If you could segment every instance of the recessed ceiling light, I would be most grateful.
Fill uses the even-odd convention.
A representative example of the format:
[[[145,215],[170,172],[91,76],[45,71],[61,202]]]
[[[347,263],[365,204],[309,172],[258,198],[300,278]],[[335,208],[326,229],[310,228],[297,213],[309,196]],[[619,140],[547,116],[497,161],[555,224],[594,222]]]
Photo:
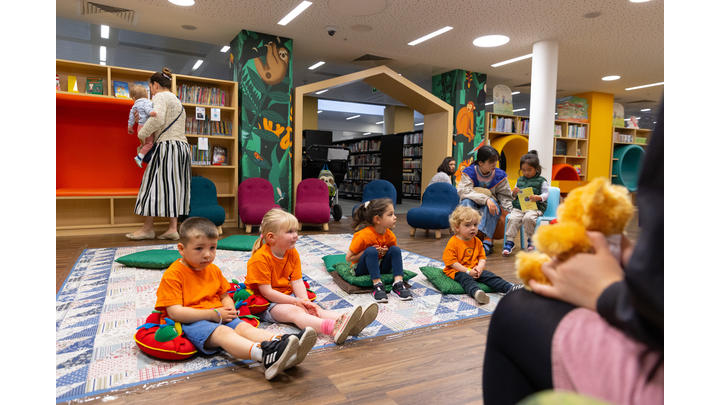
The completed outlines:
[[[100,61],[106,61],[106,47],[104,46],[100,46],[100,52],[99,57]]]
[[[658,83],[646,84],[648,85],[643,85],[627,88],[624,89],[627,91],[629,91],[644,88],[662,85],[664,85],[664,82],[656,82]]]
[[[318,110],[317,112],[318,114],[323,112],[323,110]]]
[[[486,35],[477,38],[473,41],[473,45],[480,47],[495,47],[503,45],[509,42],[509,37],[502,35]]]
[[[652,110],[650,108],[647,108],[639,110],[642,112],[647,112]]]
[[[352,115],[354,116],[347,117],[346,120],[350,120],[355,119],[361,116],[362,115]]]
[[[300,14],[313,3],[309,1],[303,1],[276,24],[285,26]]]
[[[203,61],[202,59],[198,59],[194,65],[193,65],[192,69],[193,71],[196,70],[202,65]]]
[[[363,135],[369,135],[372,133],[370,132],[367,132],[363,133]]]
[[[230,48],[231,47],[226,45],[221,48],[220,52],[225,53],[230,49]]]
[[[514,91],[516,92],[512,92],[511,95],[515,95],[521,93],[518,91]]]
[[[511,111],[513,112],[517,112],[524,111],[527,109],[525,108],[518,108],[520,109],[515,109]]]
[[[196,30],[197,28],[196,26],[187,24],[185,25],[181,25],[181,29],[182,28],[186,30]]]
[[[180,6],[191,6],[195,4],[195,1],[193,0],[167,0],[171,3]]]
[[[408,43],[408,45],[413,46],[428,40],[439,35],[440,35],[453,29],[453,27],[447,26],[438,30],[419,38]]]
[[[487,102],[489,103],[485,103],[485,106],[493,105],[495,103],[493,102]]]
[[[378,122],[374,123],[377,125],[385,124],[384,123],[384,121],[380,121]]]
[[[609,76],[602,77],[602,79],[600,80],[607,81],[612,81],[617,80],[621,78],[621,76],[617,75],[607,75]]]
[[[326,89],[318,91],[314,94],[322,94],[328,91],[330,89]]]
[[[325,64],[325,62],[324,61],[320,61],[316,63],[309,67],[308,68],[309,70],[313,70]]]
[[[516,62],[522,60],[527,59],[532,57],[532,53],[530,54],[529,54],[514,58],[504,61],[496,63],[491,65],[491,67],[497,67]]]
[[[415,126],[420,126],[424,125],[424,122],[418,122],[420,123],[415,123]]]
[[[108,25],[101,25],[100,28],[101,28],[100,30],[101,38],[107,39],[109,38],[109,34],[110,28]]]
[[[595,12],[590,12],[583,15],[584,18],[591,19],[599,17],[602,13],[598,11],[593,11]]]
[[[635,3],[642,3],[652,1],[650,0],[629,0],[630,2]]]

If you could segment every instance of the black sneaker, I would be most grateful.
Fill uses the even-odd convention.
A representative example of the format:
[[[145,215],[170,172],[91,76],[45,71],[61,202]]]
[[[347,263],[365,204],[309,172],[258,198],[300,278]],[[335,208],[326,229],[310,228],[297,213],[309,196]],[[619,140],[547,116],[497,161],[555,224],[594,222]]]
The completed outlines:
[[[493,253],[493,241],[491,240],[483,240],[482,244],[485,251],[486,256],[488,256]]]
[[[286,370],[299,364],[304,360],[308,353],[314,346],[317,340],[317,332],[311,327],[307,327],[302,331],[295,334],[286,334],[282,336],[281,340],[286,340],[291,336],[297,337],[299,341],[297,351],[288,361],[285,367]]]
[[[399,298],[399,299],[404,301],[408,300],[412,300],[413,298],[410,292],[405,286],[404,282],[402,281],[398,281],[393,284],[392,288],[392,292],[394,292]]]
[[[524,286],[521,282],[520,284],[513,284],[512,287],[504,294],[507,294],[517,290],[520,290],[524,288]]]
[[[388,301],[387,293],[385,292],[385,288],[382,282],[379,283],[374,285],[372,295],[375,300],[375,302],[380,303],[387,303]]]
[[[261,343],[261,347],[263,354],[263,358],[262,362],[265,368],[265,378],[269,380],[273,379],[279,372],[285,369],[288,361],[297,351],[299,343],[297,336],[291,335],[286,339],[270,341],[265,341]]]

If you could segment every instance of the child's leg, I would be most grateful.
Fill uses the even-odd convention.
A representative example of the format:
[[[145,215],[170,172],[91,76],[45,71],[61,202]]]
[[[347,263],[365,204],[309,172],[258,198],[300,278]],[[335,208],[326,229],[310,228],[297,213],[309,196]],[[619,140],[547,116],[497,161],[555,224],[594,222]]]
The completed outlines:
[[[542,215],[542,212],[538,210],[534,211],[529,211],[525,212],[522,221],[523,228],[525,233],[525,236],[529,241],[534,233],[536,226],[537,219]]]
[[[513,288],[513,284],[505,280],[491,272],[487,270],[483,270],[483,271],[478,279],[478,281],[483,283],[490,287],[494,290],[499,292],[506,293]]]
[[[254,327],[242,320],[234,329],[235,333],[240,336],[253,342],[257,342],[268,341],[272,340],[277,337],[276,335],[268,331],[269,330]]]
[[[372,246],[365,248],[365,250],[358,261],[358,263],[355,272],[356,275],[360,275],[369,274],[374,284],[380,283],[380,269],[378,261],[378,253],[376,248]]]
[[[149,151],[152,147],[154,142],[154,137],[155,136],[151,135],[146,138],[145,139],[140,150],[138,154],[138,156],[142,156],[144,157]]]
[[[289,323],[296,325],[298,328],[303,329],[308,326],[323,334],[323,319],[319,317],[309,314],[299,307],[291,304],[276,304],[270,311],[272,318],[278,322]]]
[[[248,339],[240,335],[233,329],[225,325],[219,325],[212,333],[206,342],[206,347],[220,347],[234,357],[241,359],[250,359],[250,351],[255,343],[255,342]]]
[[[515,208],[513,208],[509,215],[507,226],[505,234],[507,241],[513,241],[517,235],[521,222],[523,221],[524,215],[522,211]]]
[[[388,250],[385,255],[380,265],[380,273],[388,274],[391,273],[394,275],[394,280],[395,282],[399,281],[403,279],[403,274],[402,253],[399,247],[395,245],[388,248]]]
[[[475,293],[479,288],[475,279],[473,279],[468,273],[458,271],[454,276],[454,280],[460,284],[463,288],[463,289],[470,297],[474,297]]]

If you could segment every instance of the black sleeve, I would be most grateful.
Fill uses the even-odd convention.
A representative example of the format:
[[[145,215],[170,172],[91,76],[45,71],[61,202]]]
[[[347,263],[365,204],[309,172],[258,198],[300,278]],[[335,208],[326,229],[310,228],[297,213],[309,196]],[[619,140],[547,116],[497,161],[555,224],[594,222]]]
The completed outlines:
[[[602,293],[597,302],[598,313],[610,323],[631,337],[646,344],[651,348],[662,350],[664,345],[663,335],[664,323],[664,261],[663,257],[664,227],[664,177],[663,168],[664,132],[663,117],[664,109],[661,103],[657,125],[648,145],[638,186],[639,225],[641,230],[634,251],[625,270],[625,279],[610,286]]]

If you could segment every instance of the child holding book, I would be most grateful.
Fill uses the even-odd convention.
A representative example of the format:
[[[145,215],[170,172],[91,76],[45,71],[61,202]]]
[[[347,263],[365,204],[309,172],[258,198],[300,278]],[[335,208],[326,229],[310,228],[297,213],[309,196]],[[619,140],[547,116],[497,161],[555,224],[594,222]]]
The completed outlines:
[[[403,278],[403,268],[401,251],[397,244],[397,239],[391,230],[395,225],[397,219],[395,215],[392,201],[386,197],[365,202],[359,206],[353,214],[352,226],[354,230],[359,224],[366,224],[364,228],[354,233],[349,249],[346,255],[346,260],[355,266],[354,270],[356,275],[370,274],[373,285],[372,297],[379,303],[387,303],[388,299],[380,274],[392,272],[393,276],[392,292],[401,300],[412,300],[412,295],[405,285]]]
[[[164,273],[157,291],[157,299],[155,309],[163,312],[163,316],[181,323],[183,332],[198,350],[205,354],[214,354],[220,347],[235,358],[259,361],[265,366],[265,378],[269,380],[273,378],[280,372],[302,361],[306,353],[301,353],[299,349],[300,341],[296,335],[288,335],[276,336],[266,330],[256,328],[238,318],[233,300],[227,293],[231,286],[214,263],[218,236],[216,225],[207,219],[198,217],[191,217],[182,222],[179,231],[180,238],[177,246],[181,258],[174,262]],[[316,336],[311,333],[308,337],[310,349],[314,344]]]
[[[512,190],[512,195],[514,199],[512,202],[513,207],[509,215],[506,232],[505,231],[506,240],[503,250],[502,255],[506,257],[510,255],[514,247],[514,240],[521,225],[523,226],[524,234],[527,239],[527,251],[535,250],[531,242],[531,238],[534,233],[537,220],[545,211],[547,207],[547,199],[549,195],[549,184],[547,180],[541,176],[541,168],[538,154],[535,150],[531,150],[520,158],[520,168],[522,175],[518,179],[516,185]],[[533,194],[528,198],[532,201],[537,204],[537,210],[533,210],[523,211],[517,196],[521,189],[531,188]]]
[[[137,120],[138,128],[138,133],[144,125],[148,118],[156,115],[152,110],[154,105],[148,98],[147,90],[144,86],[136,84],[130,88],[130,95],[134,102],[129,114],[128,125],[128,134],[134,134],[133,128]],[[135,163],[142,168],[143,159],[153,146],[154,136],[150,134],[142,143],[138,148],[138,152],[134,159]]]
[[[481,240],[477,237],[480,214],[475,209],[465,206],[458,206],[449,217],[449,221],[455,235],[449,240],[443,253],[443,261],[445,265],[444,272],[447,276],[461,284],[466,293],[481,305],[489,303],[489,297],[478,287],[477,282],[483,283],[494,290],[503,293],[523,288],[522,284],[513,284],[485,269],[486,263],[486,256]]]
[[[364,310],[358,304],[345,314],[324,309],[309,300],[302,277],[300,257],[295,247],[298,236],[297,232],[299,224],[295,216],[275,207],[265,214],[260,225],[261,235],[254,244],[252,254],[247,264],[247,275],[244,283],[257,294],[261,295],[270,302],[269,307],[259,315],[263,321],[291,323],[303,329],[331,336],[336,344],[343,344],[348,336],[357,335],[368,325],[374,321],[378,311],[377,304],[372,304]]]

